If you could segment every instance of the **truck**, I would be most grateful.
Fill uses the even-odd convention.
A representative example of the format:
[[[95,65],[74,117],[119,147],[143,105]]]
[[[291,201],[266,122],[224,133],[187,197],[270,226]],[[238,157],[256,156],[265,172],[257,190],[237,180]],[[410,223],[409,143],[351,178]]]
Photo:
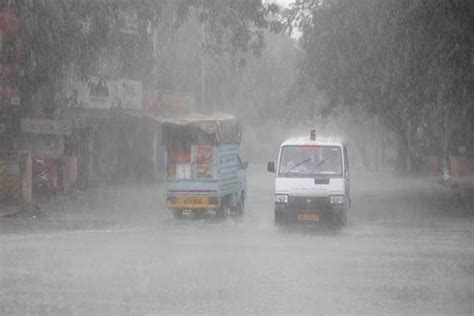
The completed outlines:
[[[348,153],[344,142],[338,139],[318,137],[313,129],[308,137],[291,138],[281,143],[277,164],[268,161],[267,168],[269,172],[276,173],[275,184],[275,193],[274,216],[276,225],[287,222],[299,222],[314,223],[324,220],[337,225],[344,225],[347,220],[347,210],[351,205],[350,192],[350,181]]]
[[[219,217],[231,212],[237,214],[243,214],[247,195],[246,176],[247,162],[242,160],[239,148],[241,137],[241,126],[239,122],[234,116],[227,114],[217,114],[215,115],[193,115],[181,118],[166,119],[162,123],[162,142],[165,147],[166,189],[166,205],[176,218],[182,217],[184,213],[196,213],[215,212]]]

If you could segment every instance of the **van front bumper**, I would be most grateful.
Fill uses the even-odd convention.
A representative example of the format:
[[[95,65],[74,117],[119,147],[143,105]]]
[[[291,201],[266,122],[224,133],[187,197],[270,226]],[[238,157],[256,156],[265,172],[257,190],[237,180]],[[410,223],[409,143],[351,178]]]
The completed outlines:
[[[330,204],[330,196],[324,197],[307,197],[297,196],[299,197],[289,196],[287,203],[275,203],[275,218],[279,220],[288,221],[317,221],[330,220],[335,216],[345,211],[344,203],[338,204]]]

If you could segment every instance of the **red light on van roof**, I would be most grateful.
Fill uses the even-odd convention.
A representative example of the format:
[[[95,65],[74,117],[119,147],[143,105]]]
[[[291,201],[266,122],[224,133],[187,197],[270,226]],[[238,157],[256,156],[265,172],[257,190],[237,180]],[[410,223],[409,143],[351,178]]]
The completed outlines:
[[[318,153],[320,149],[320,147],[318,146],[298,146],[296,149],[297,152],[302,153]]]
[[[316,130],[314,129],[312,130],[311,131],[310,136],[310,140],[313,141],[317,140],[316,139]]]

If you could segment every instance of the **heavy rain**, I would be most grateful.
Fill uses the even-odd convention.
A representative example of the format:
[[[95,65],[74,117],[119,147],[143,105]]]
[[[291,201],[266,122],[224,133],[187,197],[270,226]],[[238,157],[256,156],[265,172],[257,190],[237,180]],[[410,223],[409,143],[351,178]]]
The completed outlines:
[[[151,315],[160,314],[301,315],[474,315],[474,0],[0,0],[0,315]]]

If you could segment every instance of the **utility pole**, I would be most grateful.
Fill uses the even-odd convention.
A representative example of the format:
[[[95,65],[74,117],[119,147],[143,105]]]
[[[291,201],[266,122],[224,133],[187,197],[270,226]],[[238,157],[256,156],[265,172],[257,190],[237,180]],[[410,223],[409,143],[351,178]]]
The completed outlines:
[[[380,154],[379,156],[380,150],[380,146],[381,142],[380,137],[380,132],[375,134],[375,170],[378,171],[379,171],[380,163]],[[378,119],[376,115],[374,118],[375,131],[376,130],[380,130],[380,126],[378,123]]]
[[[201,67],[201,111],[204,111],[206,99],[205,100],[206,88],[206,82],[205,65],[206,45],[206,24],[204,21],[202,24],[202,46]]]
[[[412,138],[411,140],[412,134],[412,130],[411,132],[412,126],[411,117],[409,117],[407,123],[407,143],[406,158],[407,170],[410,174],[412,171],[412,159],[411,155],[412,147]]]

